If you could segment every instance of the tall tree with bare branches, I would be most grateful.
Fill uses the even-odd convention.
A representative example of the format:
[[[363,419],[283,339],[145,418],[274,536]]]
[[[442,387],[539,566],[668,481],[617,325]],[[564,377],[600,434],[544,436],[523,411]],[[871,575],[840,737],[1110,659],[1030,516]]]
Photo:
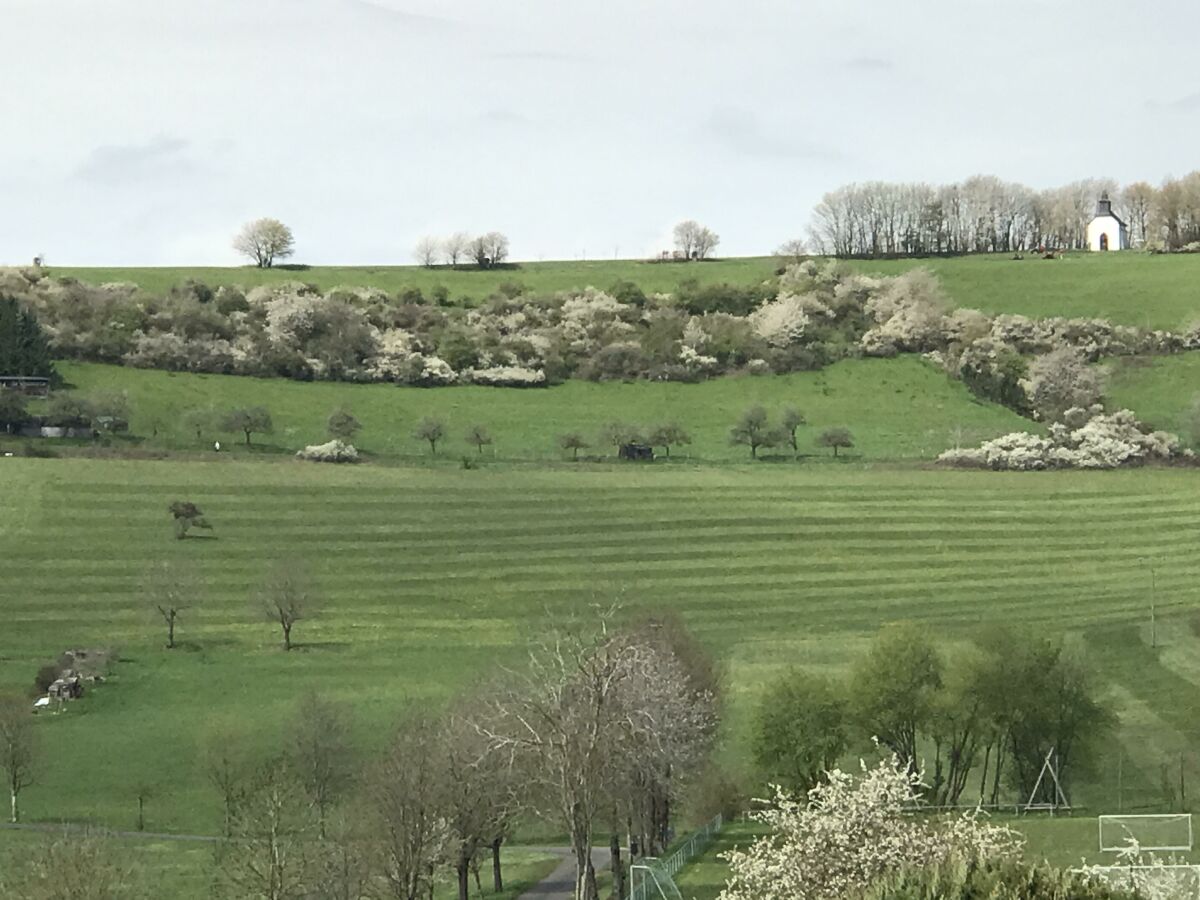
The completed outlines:
[[[266,620],[277,623],[281,630],[283,649],[288,652],[293,648],[292,633],[296,623],[304,619],[312,618],[319,608],[319,601],[306,567],[298,561],[287,561],[276,564],[271,570],[257,596],[258,607]]]
[[[23,789],[33,784],[39,759],[39,744],[34,728],[34,720],[28,704],[20,696],[0,697],[0,772],[3,772],[10,796],[10,822],[19,823],[19,796]]]

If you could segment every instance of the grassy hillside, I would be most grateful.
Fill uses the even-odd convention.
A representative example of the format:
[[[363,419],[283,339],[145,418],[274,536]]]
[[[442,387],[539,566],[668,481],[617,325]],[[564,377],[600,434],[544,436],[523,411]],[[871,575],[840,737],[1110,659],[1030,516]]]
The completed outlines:
[[[1109,362],[1111,377],[1108,393],[1111,405],[1133,409],[1146,422],[1155,428],[1176,432],[1187,441],[1192,441],[1187,414],[1194,401],[1200,396],[1200,353],[1189,353],[1174,356],[1117,360]]]
[[[1058,260],[1042,260],[1034,254],[1019,262],[1002,255],[944,259],[852,262],[848,264],[861,271],[893,274],[917,266],[929,267],[941,277],[950,296],[957,304],[990,312],[1019,313],[1032,316],[1104,317],[1117,323],[1156,328],[1183,328],[1200,316],[1200,255],[1154,256],[1138,253],[1076,254]],[[186,278],[197,278],[212,285],[231,284],[251,286],[266,282],[298,279],[327,288],[342,284],[377,287],[391,292],[418,286],[427,294],[436,285],[445,285],[453,297],[485,297],[505,281],[517,281],[535,291],[551,291],[592,286],[607,288],[620,279],[634,281],[647,292],[674,291],[685,278],[707,283],[753,284],[770,277],[778,264],[773,258],[761,257],[694,263],[657,264],[631,260],[614,261],[525,263],[516,268],[496,271],[425,269],[417,267],[317,267],[301,270],[260,270],[249,268],[53,268],[51,274],[72,276],[90,282],[129,281],[157,293]]]
[[[266,447],[293,451],[309,443],[323,442],[326,417],[340,404],[350,407],[365,426],[355,445],[376,455],[421,457],[429,447],[410,438],[413,427],[423,416],[436,415],[447,420],[449,437],[439,452],[450,459],[477,452],[462,439],[466,428],[475,423],[485,424],[496,440],[488,455],[522,459],[562,459],[556,436],[576,429],[593,441],[602,424],[612,421],[652,424],[675,420],[692,432],[693,444],[682,452],[698,459],[718,461],[743,460],[749,451],[729,444],[728,430],[745,408],[761,403],[775,416],[788,404],[803,410],[811,424],[801,431],[804,453],[827,455],[812,444],[822,428],[848,426],[856,438],[855,453],[868,459],[931,458],[958,440],[970,443],[1026,426],[1024,420],[1004,408],[976,401],[964,386],[918,358],[847,360],[818,372],[718,380],[697,384],[637,382],[599,384],[574,380],[549,389],[502,389],[472,386],[428,389],[183,374],[88,364],[63,364],[60,369],[68,381],[82,390],[114,389],[128,392],[133,410],[132,430],[140,435],[160,434],[150,442],[176,448],[210,447],[211,435],[202,443],[182,426],[183,411],[193,407],[263,405],[273,413],[276,434],[254,439]],[[239,453],[238,437],[229,436],[222,442]],[[588,453],[610,456],[614,448],[594,447]]]
[[[299,695],[316,688],[353,709],[363,747],[378,745],[407,700],[440,700],[500,662],[514,662],[553,617],[616,599],[631,608],[674,607],[728,664],[732,694],[726,758],[743,765],[746,715],[764,681],[792,664],[838,672],[885,621],[914,618],[948,641],[986,621],[1021,623],[1050,634],[1073,632],[1087,643],[1126,723],[1076,803],[1113,805],[1117,753],[1124,747],[1124,806],[1160,804],[1160,765],[1176,765],[1183,749],[1189,778],[1200,776],[1194,753],[1200,689],[1200,643],[1190,626],[1198,605],[1200,488],[1191,472],[1154,470],[1046,475],[771,467],[515,470],[331,468],[300,464],[0,460],[0,551],[6,566],[0,589],[0,687],[24,690],[40,664],[69,647],[116,645],[124,657],[111,680],[64,714],[38,720],[50,753],[44,776],[24,799],[30,819],[83,819],[121,825],[133,820],[135,781],[152,777],[159,790],[148,814],[154,829],[211,830],[218,812],[198,770],[197,741],[211,722],[248,721],[268,741]],[[298,652],[282,653],[271,626],[255,617],[249,600],[270,561],[306,560],[326,600],[322,615],[297,627]],[[164,651],[162,628],[137,593],[147,567],[163,559],[190,560],[209,585],[201,606],[183,619],[180,650]],[[176,497],[198,502],[215,526],[214,539],[174,541],[165,507]],[[1146,647],[1147,559],[1155,565],[1160,648]]]

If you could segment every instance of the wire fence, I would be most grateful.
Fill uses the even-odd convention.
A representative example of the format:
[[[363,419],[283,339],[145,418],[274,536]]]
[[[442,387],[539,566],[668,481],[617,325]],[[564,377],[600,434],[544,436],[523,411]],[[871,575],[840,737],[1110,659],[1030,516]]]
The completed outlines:
[[[678,897],[679,893],[673,881],[675,875],[704,851],[720,831],[724,823],[723,816],[718,814],[704,826],[694,832],[668,856],[662,860],[651,857],[644,858],[631,866],[629,900],[653,900],[655,888],[662,897]]]

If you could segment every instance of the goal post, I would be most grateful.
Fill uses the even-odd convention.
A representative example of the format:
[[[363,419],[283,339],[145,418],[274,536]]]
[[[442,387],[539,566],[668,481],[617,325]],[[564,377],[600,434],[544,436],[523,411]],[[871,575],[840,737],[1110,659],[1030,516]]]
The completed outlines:
[[[1173,814],[1103,815],[1098,816],[1099,848],[1101,852],[1116,852],[1125,851],[1135,845],[1139,851],[1170,851],[1180,852],[1191,851],[1194,847],[1192,817],[1190,813]]]

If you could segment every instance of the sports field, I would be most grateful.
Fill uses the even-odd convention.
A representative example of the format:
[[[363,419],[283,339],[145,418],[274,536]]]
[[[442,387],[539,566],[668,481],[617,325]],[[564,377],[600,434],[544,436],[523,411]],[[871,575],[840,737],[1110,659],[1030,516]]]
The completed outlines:
[[[1174,763],[1196,734],[1200,644],[1192,629],[1198,604],[1200,490],[1191,471],[1013,474],[756,466],[525,470],[499,465],[479,470],[332,468],[289,462],[146,462],[0,459],[3,482],[0,685],[23,691],[39,665],[69,647],[116,646],[123,656],[113,679],[65,714],[40,720],[50,750],[45,774],[24,800],[28,818],[130,823],[135,780],[153,777],[158,791],[147,816],[154,829],[208,831],[216,824],[215,798],[204,788],[197,763],[197,740],[213,722],[239,718],[267,741],[300,694],[316,688],[353,709],[364,750],[382,741],[406,701],[441,700],[501,662],[510,662],[558,616],[617,601],[631,608],[675,608],[728,665],[732,696],[725,757],[742,766],[746,714],[764,681],[792,664],[836,672],[887,621],[914,618],[951,642],[981,622],[1004,621],[1051,634],[1079,634],[1112,686],[1112,703],[1126,718],[1124,772],[1125,804],[1160,804],[1160,765]],[[296,629],[301,650],[284,654],[271,627],[253,614],[250,599],[268,564],[284,558],[310,564],[326,603],[322,615]],[[144,570],[163,559],[189,560],[210,585],[199,608],[182,620],[182,649],[165,651],[161,626],[137,593]],[[212,539],[174,540],[165,506],[178,497],[199,503],[216,528]],[[1076,803],[1116,802],[1111,757],[1077,793]],[[1149,563],[1154,566],[1160,649],[1148,650]]]
[[[913,267],[926,267],[937,273],[954,304],[994,313],[1017,313],[1031,316],[1104,317],[1116,323],[1155,328],[1181,329],[1200,318],[1200,255],[1155,256],[1139,253],[1075,254],[1048,261],[1033,254],[1019,261],[1002,254],[941,259],[852,261],[846,264],[865,273],[895,274]],[[769,279],[781,263],[772,257],[756,257],[696,263],[651,263],[634,260],[531,262],[498,271],[427,269],[414,266],[342,267],[260,270],[252,268],[51,268],[51,274],[96,283],[120,281],[136,283],[151,293],[161,293],[189,277],[212,285],[235,284],[247,287],[279,281],[298,280],[326,289],[340,285],[374,287],[393,293],[417,287],[428,296],[436,285],[446,286],[453,303],[466,296],[480,301],[506,282],[516,282],[537,293],[596,286],[605,290],[618,281],[633,281],[646,293],[675,291],[683,281],[694,280],[701,284],[726,283],[747,286]]]

